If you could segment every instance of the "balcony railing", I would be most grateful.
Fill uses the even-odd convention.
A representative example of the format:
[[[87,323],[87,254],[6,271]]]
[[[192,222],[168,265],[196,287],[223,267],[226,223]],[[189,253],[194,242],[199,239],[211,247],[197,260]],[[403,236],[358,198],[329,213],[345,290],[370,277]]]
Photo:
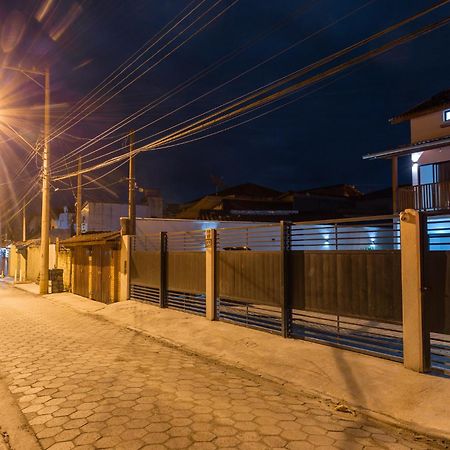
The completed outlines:
[[[410,208],[426,211],[446,210],[450,209],[450,181],[446,181],[444,182],[434,183],[403,187],[398,189],[398,207],[399,211]]]

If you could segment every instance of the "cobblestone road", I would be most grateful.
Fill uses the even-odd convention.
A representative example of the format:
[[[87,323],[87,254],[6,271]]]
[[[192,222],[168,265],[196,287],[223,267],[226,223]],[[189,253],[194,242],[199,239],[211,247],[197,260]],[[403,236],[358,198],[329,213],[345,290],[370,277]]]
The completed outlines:
[[[440,448],[437,443],[347,414],[336,412],[329,406],[316,400],[290,392],[277,384],[259,379],[242,371],[216,364],[204,359],[158,343],[141,335],[0,284],[0,373],[6,375],[9,387],[44,449],[58,450],[75,449],[176,449],[183,448],[212,450],[217,448],[264,449],[288,448],[293,450],[314,448],[369,449]]]

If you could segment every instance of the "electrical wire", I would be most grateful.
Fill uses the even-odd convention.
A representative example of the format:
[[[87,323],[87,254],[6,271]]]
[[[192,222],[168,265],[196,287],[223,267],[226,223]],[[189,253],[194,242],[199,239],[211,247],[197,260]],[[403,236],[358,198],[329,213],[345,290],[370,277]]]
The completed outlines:
[[[136,131],[140,131],[175,113],[210,94],[256,69],[284,53],[289,49],[314,37],[354,14],[363,8],[374,2],[374,0],[370,0],[363,5],[354,9],[348,13],[329,24],[303,38],[292,45],[273,55],[259,63],[244,71],[216,87],[190,101],[168,113],[137,129]],[[164,101],[180,91],[180,84],[175,89],[171,91],[165,97],[163,96],[154,102],[148,104],[132,115],[127,117],[98,136],[103,136],[108,133],[111,133],[128,124],[145,113],[153,109]],[[67,158],[75,154],[81,153],[81,151],[95,144],[95,140],[82,145],[65,156]],[[203,70],[208,72],[217,68],[222,64],[222,58]],[[191,85],[191,79],[194,82],[204,75],[203,71],[188,80],[187,85]],[[93,151],[89,154],[97,153],[118,141],[114,141]],[[60,165],[56,161],[53,167],[57,172]],[[222,57],[226,59],[234,56],[232,51],[232,53]],[[187,87],[181,85],[181,90]],[[116,153],[122,149],[111,152]],[[257,92],[259,88],[251,92]],[[99,159],[101,156],[93,159]],[[246,95],[252,94],[248,92]]]
[[[130,86],[151,70],[158,66],[162,62],[187,43],[194,37],[236,4],[240,0],[235,0],[215,16],[204,25],[197,30],[168,53],[162,57],[152,65],[135,77],[125,85],[111,95],[101,103],[97,105],[87,114],[78,119],[69,126],[66,126],[65,130],[70,129],[105,104],[111,100]],[[219,4],[224,0],[218,0],[190,24],[167,43],[153,55],[142,63],[129,74],[122,78],[118,84],[112,88],[111,88],[98,99],[91,104],[91,107],[100,101],[116,87],[121,83],[125,81],[133,74],[141,68],[151,59],[166,48],[187,30],[191,28],[194,24],[200,20]],[[61,135],[61,131],[53,133],[51,140]],[[79,114],[75,117],[75,118],[79,117]]]
[[[199,7],[203,4],[205,0],[203,0],[193,9],[190,12],[183,15],[197,0],[193,0],[173,19],[147,41],[123,63],[109,75],[98,85],[72,107],[57,124],[52,134],[59,131],[68,124],[71,117],[90,101],[107,86],[111,84],[115,80],[150,50],[169,32],[178,26],[181,22],[187,18]],[[164,33],[163,33],[166,28],[171,27]],[[175,25],[171,24],[175,21]]]
[[[173,139],[183,137],[225,120],[239,115],[260,105],[266,104],[274,100],[291,94],[299,90],[336,74],[346,69],[354,66],[380,55],[398,46],[446,25],[450,22],[450,17],[448,17],[393,40],[377,48],[355,57],[350,60],[333,67],[323,72],[296,83],[277,92],[262,98],[251,103],[240,107],[236,110],[228,112],[229,108],[225,112],[220,111],[191,124],[152,143],[134,150],[132,153],[135,154],[145,151],[151,150],[168,143]],[[58,179],[65,179],[80,173],[86,173],[115,163],[124,159],[127,155],[120,156],[90,167],[55,178]]]
[[[448,0],[439,2],[424,10],[376,33],[362,40],[311,64],[310,65],[295,71],[274,81],[230,101],[220,106],[213,108],[206,112],[184,121],[178,124],[156,133],[149,137],[138,141],[136,143],[142,142],[143,140],[155,137],[172,129],[215,111],[224,106],[232,105],[221,111],[225,112],[231,108],[257,97],[297,77],[301,76],[350,52],[392,31],[409,22],[430,12],[448,2]],[[139,131],[161,120],[197,100],[197,98],[167,114],[160,117],[136,130]],[[124,149],[122,148],[85,161],[88,163],[119,152]],[[92,154],[101,150],[112,144],[112,143],[103,146],[91,153]],[[59,173],[57,169],[55,173]]]

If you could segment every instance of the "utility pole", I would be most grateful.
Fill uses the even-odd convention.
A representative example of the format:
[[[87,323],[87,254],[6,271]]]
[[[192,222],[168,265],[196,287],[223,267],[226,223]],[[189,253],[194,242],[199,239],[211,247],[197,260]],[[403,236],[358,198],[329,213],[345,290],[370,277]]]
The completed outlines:
[[[81,234],[81,230],[82,208],[82,177],[81,173],[82,163],[81,157],[79,157],[78,162],[77,188],[76,209],[76,234],[77,236]]]
[[[130,131],[129,136],[129,150],[130,154],[129,159],[129,190],[128,207],[129,229],[129,235],[136,235],[136,213],[135,190],[135,178],[134,157],[133,153],[134,147],[134,131]]]
[[[3,65],[0,69],[10,70],[22,73],[37,85],[44,90],[44,146],[42,156],[43,161],[42,168],[42,204],[41,227],[40,269],[40,279],[39,288],[40,294],[48,294],[49,247],[50,217],[50,71],[48,67],[43,71],[34,68],[30,69]],[[30,75],[44,76],[44,85],[43,85]]]
[[[44,90],[45,94],[44,115],[44,143],[42,159],[43,159],[42,172],[42,205],[41,228],[40,271],[40,279],[39,288],[40,294],[47,294],[48,292],[49,247],[50,217],[50,72],[47,67],[44,73]]]

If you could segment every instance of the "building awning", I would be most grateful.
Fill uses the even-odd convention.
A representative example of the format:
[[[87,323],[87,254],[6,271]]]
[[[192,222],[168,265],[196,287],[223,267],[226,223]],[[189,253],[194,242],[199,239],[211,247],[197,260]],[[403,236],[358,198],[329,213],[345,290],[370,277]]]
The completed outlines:
[[[29,247],[39,247],[40,245],[40,239],[30,239],[26,241],[15,242],[14,244],[17,250],[22,251],[20,250],[24,250]]]
[[[119,240],[120,236],[120,231],[115,231],[113,232],[87,233],[76,236],[60,241],[60,245],[66,247],[85,246],[100,245],[104,245],[109,243],[113,243]]]
[[[394,157],[409,155],[413,153],[426,151],[436,149],[450,145],[450,135],[445,137],[424,141],[418,142],[410,145],[399,147],[395,149],[387,150],[381,152],[364,155],[362,158],[365,160],[384,159],[390,159]]]

